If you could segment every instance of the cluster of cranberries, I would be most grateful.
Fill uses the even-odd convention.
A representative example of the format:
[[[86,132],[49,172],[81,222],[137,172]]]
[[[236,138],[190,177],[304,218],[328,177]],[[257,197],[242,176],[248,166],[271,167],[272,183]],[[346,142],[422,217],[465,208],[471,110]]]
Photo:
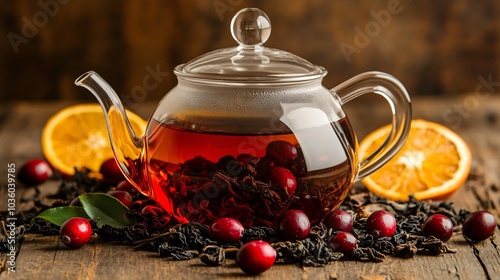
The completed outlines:
[[[274,184],[280,186],[289,194],[294,193],[297,185],[294,174],[285,166],[292,166],[294,161],[297,157],[297,151],[294,146],[284,141],[277,141],[270,144],[267,151],[267,155],[271,160],[266,162],[272,162],[268,175]],[[242,245],[236,256],[236,263],[244,272],[254,275],[259,274],[269,269],[274,263],[276,259],[276,251],[271,244],[261,240],[253,240]],[[323,224],[337,233],[328,241],[333,251],[349,254],[357,247],[357,238],[351,233],[354,221],[352,216],[349,212],[342,210],[335,210],[325,217]],[[311,227],[310,219],[302,210],[287,210],[277,219],[276,230],[279,237],[285,241],[298,241],[307,238]],[[464,221],[462,227],[463,234],[469,241],[478,242],[486,239],[494,234],[496,223],[494,216],[488,211],[481,210],[469,214]],[[129,208],[133,201],[132,197],[137,191],[122,175],[114,159],[110,159],[102,164],[100,171],[106,181],[116,183],[116,187],[107,193],[116,198]],[[78,248],[84,245],[90,240],[92,233],[92,227],[87,219],[75,217],[67,220],[60,228],[60,240],[70,248]],[[217,219],[210,225],[209,230],[211,237],[218,242],[224,244],[240,242],[245,230],[242,224],[236,219],[226,217]],[[393,214],[383,209],[372,213],[366,220],[365,230],[376,238],[390,237],[396,232],[397,222]],[[18,175],[19,181],[27,186],[40,185],[52,176],[52,170],[49,164],[42,160],[32,160],[25,163],[20,169]],[[431,214],[421,227],[425,236],[433,236],[445,242],[449,240],[453,233],[453,223],[447,216],[440,214]],[[142,213],[151,213],[156,214],[163,211],[156,206],[148,205],[142,209]],[[79,200],[75,199],[69,205],[79,205]]]
[[[117,199],[129,209],[133,202],[132,195],[137,193],[137,190],[125,179],[118,166],[114,158],[103,161],[99,171],[103,175],[103,180],[117,185],[106,193]],[[71,248],[78,248],[84,245],[89,241],[92,234],[92,229],[88,219],[76,217],[67,220],[60,228],[60,239],[66,245]],[[26,186],[36,186],[42,184],[52,176],[53,172],[51,167],[48,162],[40,159],[35,159],[25,162],[21,167],[17,175],[19,182]],[[68,204],[71,206],[82,206],[78,197]],[[152,204],[143,208],[143,212],[157,211]]]
[[[115,159],[111,158],[102,163],[99,171],[103,177],[103,180],[111,184],[116,186],[107,191],[107,194],[115,198],[128,208],[132,207],[133,199],[133,195],[137,193],[135,187],[125,179],[118,166]],[[88,220],[83,218],[70,218],[60,227],[60,238],[63,243],[69,247],[75,249],[83,246],[89,241],[92,234],[92,229]],[[81,206],[81,202],[77,196],[75,199],[70,202],[69,206]],[[143,208],[143,212],[154,211],[152,208],[157,206],[149,205]]]
[[[325,219],[325,225],[337,232],[330,240],[330,245],[333,251],[348,254],[357,248],[357,239],[351,232],[353,225],[353,217],[349,212],[342,210],[335,210],[328,215]],[[380,209],[379,211],[373,212],[368,218],[366,222],[366,230],[376,238],[390,236],[394,234],[396,230],[396,220],[391,213]]]
[[[243,244],[239,250],[236,257],[236,263],[241,269],[248,274],[255,275],[259,274],[271,268],[275,261],[276,257],[276,250],[268,242],[261,240],[254,240]],[[285,241],[294,241],[306,239],[310,230],[310,222],[306,214],[299,210],[288,210],[282,214],[278,220],[276,231],[281,238]],[[244,233],[244,227],[237,219],[227,217],[216,219],[208,229],[212,238],[220,243],[234,243],[240,241]]]
[[[496,227],[496,221],[494,217],[490,212],[484,210],[480,210],[472,213],[467,216],[462,225],[462,232],[465,238],[474,242],[479,242],[484,240],[493,235]],[[450,239],[453,233],[453,223],[447,216],[440,214],[433,214],[428,217],[423,226],[423,231],[426,236],[433,236],[444,242]]]
[[[334,252],[340,252],[344,254],[348,254],[357,247],[357,240],[355,236],[350,233],[353,227],[353,218],[351,214],[346,211],[342,210],[335,210],[328,215],[325,219],[325,224],[327,227],[339,232],[330,239],[330,245]]]
[[[302,168],[298,167],[303,165],[300,162],[299,152],[296,146],[286,141],[278,140],[268,144],[266,148],[266,155],[260,159],[257,165],[257,172],[256,179],[265,181],[270,180],[272,184],[284,191],[288,196],[292,195],[296,191],[297,185],[296,176],[302,175]],[[252,156],[245,154],[240,154],[236,159],[244,162],[246,158],[251,158]],[[222,166],[222,169],[227,169],[227,166]]]
[[[272,183],[283,189],[289,195],[293,194],[296,191],[297,183],[294,173],[290,170],[294,170],[296,175],[300,175],[301,170],[297,167],[302,165],[298,164],[299,152],[295,146],[285,141],[279,140],[269,143],[266,149],[266,156],[269,160],[263,160],[261,164],[267,164],[271,167],[269,171],[269,177]]]
[[[245,272],[252,275],[257,275],[269,269],[273,265],[276,258],[276,250],[268,243],[261,240],[255,240],[247,243],[242,246],[237,253],[236,262],[239,267]],[[224,244],[229,243],[236,243],[242,239],[244,232],[244,227],[238,220],[231,218],[219,218],[209,227],[209,231],[212,238],[219,242]]]
[[[348,212],[341,210],[335,210],[325,218],[325,225],[335,231],[340,231],[330,239],[330,244],[333,250],[342,253],[347,254],[356,248],[357,238],[350,233],[353,225],[352,217]],[[486,239],[493,235],[496,225],[495,217],[488,211],[482,210],[469,214],[464,221],[462,230],[464,237],[472,241],[478,242]],[[376,238],[387,237],[393,236],[396,231],[397,226],[397,222],[394,216],[390,212],[383,210],[372,212],[366,221],[366,231]],[[427,218],[422,227],[424,235],[428,237],[433,236],[444,242],[448,241],[452,236],[454,227],[451,219],[444,215],[440,214],[432,214]]]
[[[297,178],[305,174],[305,170],[303,158],[299,156],[299,152],[298,147],[284,140],[277,140],[269,143],[266,147],[266,152],[264,156],[260,158],[256,166],[255,175],[255,179],[262,181],[269,181],[278,188],[282,190],[289,196],[295,193],[297,186]],[[185,162],[183,165],[185,169],[189,170],[188,173],[202,174],[208,171],[217,170],[222,170],[232,176],[238,175],[242,171],[243,167],[241,164],[255,158],[249,154],[243,153],[235,157],[231,155],[227,155],[222,157],[215,163],[208,160],[200,156],[198,156]]]

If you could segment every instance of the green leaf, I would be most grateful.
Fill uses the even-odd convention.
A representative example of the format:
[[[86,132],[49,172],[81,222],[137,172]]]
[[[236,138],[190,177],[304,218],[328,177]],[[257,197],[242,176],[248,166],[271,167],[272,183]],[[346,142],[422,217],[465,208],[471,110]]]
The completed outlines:
[[[99,218],[97,225],[99,228],[106,224],[116,227],[121,227],[129,225],[135,224],[136,222],[134,218],[128,216],[129,209],[124,205],[117,199],[107,194],[103,193],[85,193],[79,196],[79,197],[85,211],[89,217],[94,218]]]
[[[89,217],[83,208],[78,206],[62,206],[60,207],[56,207],[48,209],[38,215],[31,220],[31,223],[33,223],[35,219],[40,218],[44,219],[60,227],[64,222],[70,218],[77,217],[81,217],[89,219]]]

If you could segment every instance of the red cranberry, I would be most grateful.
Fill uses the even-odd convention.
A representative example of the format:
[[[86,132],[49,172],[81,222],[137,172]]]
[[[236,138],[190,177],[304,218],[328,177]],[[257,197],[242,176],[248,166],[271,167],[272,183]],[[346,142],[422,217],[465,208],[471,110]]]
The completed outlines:
[[[120,190],[129,192],[131,194],[135,194],[137,193],[137,189],[127,180],[121,180],[117,185],[116,190]]]
[[[295,191],[297,186],[297,182],[295,177],[291,171],[285,168],[281,167],[275,167],[271,169],[270,174],[270,178],[272,183],[276,185],[280,188],[284,190],[288,195],[292,195]]]
[[[133,199],[129,192],[118,190],[112,190],[114,191],[109,191],[106,193],[116,198],[117,199],[128,208],[132,205]]]
[[[42,184],[52,176],[52,170],[50,166],[46,161],[39,159],[34,159],[28,161],[21,166],[18,173],[18,179],[23,185],[28,186],[34,186]]]
[[[269,143],[266,149],[266,155],[270,157],[274,162],[278,166],[285,167],[289,167],[293,165],[295,160],[298,156],[298,152],[295,146],[288,142],[281,140],[277,140]]]
[[[423,229],[424,235],[428,237],[433,236],[439,239],[444,242],[448,241],[451,237],[453,233],[453,223],[447,216],[440,214],[434,214],[430,215],[423,225]]]
[[[112,158],[105,161],[101,164],[99,172],[103,175],[104,179],[104,180],[112,182],[118,182],[124,180],[124,176],[119,167],[118,164],[114,158]]]
[[[334,252],[340,252],[344,254],[348,254],[354,250],[357,246],[357,240],[355,236],[350,233],[346,232],[341,232],[332,237],[329,242],[331,247]]]
[[[395,233],[396,229],[396,220],[394,216],[389,212],[384,210],[380,210],[372,213],[368,218],[366,222],[366,230],[376,238],[383,237],[391,237]]]
[[[288,241],[292,241],[303,240],[308,236],[310,228],[310,220],[304,212],[300,210],[288,210],[282,214],[278,220],[278,226],[277,231],[279,236]]]
[[[86,244],[90,240],[92,233],[92,229],[90,224],[87,219],[78,217],[74,217],[69,219],[63,223],[60,229],[60,238],[63,243],[69,247],[74,248],[78,248]]]
[[[336,210],[332,212],[325,218],[325,225],[329,228],[333,229],[335,231],[340,231],[349,232],[352,230],[353,226],[353,219],[352,215],[348,212],[343,210]]]
[[[475,242],[478,242],[486,239],[493,235],[496,227],[496,223],[495,218],[491,213],[485,210],[481,210],[472,213],[468,215],[463,223],[463,235],[467,238]]]
[[[233,218],[219,218],[210,225],[209,230],[211,237],[218,241],[222,243],[234,243],[239,241],[242,237],[244,232],[244,228],[242,224],[237,220]]]
[[[272,267],[276,258],[276,252],[274,248],[268,243],[264,241],[260,240],[255,240],[247,243],[242,246],[238,252],[236,258],[236,262],[240,269],[248,274],[252,275],[256,275],[261,273],[267,270]]]

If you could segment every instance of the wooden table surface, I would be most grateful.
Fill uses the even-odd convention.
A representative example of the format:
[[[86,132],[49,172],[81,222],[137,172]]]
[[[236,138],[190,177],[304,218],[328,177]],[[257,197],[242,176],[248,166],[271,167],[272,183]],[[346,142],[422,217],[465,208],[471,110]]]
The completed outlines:
[[[208,267],[198,259],[187,261],[167,261],[150,252],[135,251],[129,246],[108,244],[95,240],[78,250],[67,250],[57,236],[42,236],[29,233],[25,238],[16,259],[16,272],[6,272],[7,253],[0,253],[0,279],[255,279],[500,279],[500,238],[498,233],[492,238],[476,244],[468,244],[460,234],[456,234],[447,243],[450,248],[458,249],[458,253],[435,256],[418,255],[410,259],[388,257],[381,263],[350,261],[337,261],[323,267],[301,267],[294,265],[276,265],[260,276],[250,277],[244,274],[229,260],[219,267]],[[427,97],[413,98],[413,119],[420,118],[441,123],[453,129],[465,139],[471,148],[473,155],[472,173],[465,185],[449,199],[456,208],[465,208],[469,210],[487,209],[493,212],[499,222],[500,198],[499,185],[500,157],[500,98],[493,93],[467,93],[454,97]],[[65,107],[76,102],[54,102],[50,103],[17,103],[0,105],[0,207],[0,211],[6,211],[7,164],[14,163],[19,167],[25,160],[42,157],[40,135],[43,125],[52,114]],[[381,99],[364,98],[344,106],[359,137],[360,138],[389,120],[388,108]],[[145,118],[153,111],[154,104],[142,103],[132,110]],[[17,186],[16,195],[18,199],[33,196],[34,190]],[[49,192],[57,186],[58,181],[50,181],[41,187],[42,192]],[[16,211],[28,208],[31,204],[17,202]]]

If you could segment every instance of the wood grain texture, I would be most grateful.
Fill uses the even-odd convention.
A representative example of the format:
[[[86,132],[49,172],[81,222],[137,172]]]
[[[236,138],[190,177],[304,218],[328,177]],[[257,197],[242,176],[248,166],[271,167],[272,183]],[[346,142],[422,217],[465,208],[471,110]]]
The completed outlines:
[[[171,74],[140,98],[156,102],[177,83],[172,68],[202,54],[219,48],[236,46],[229,32],[230,18],[240,9],[246,7],[259,7],[268,14],[272,22],[272,34],[266,46],[287,50],[329,70],[330,74],[325,79],[325,85],[332,87],[360,72],[372,70],[385,71],[399,78],[413,95],[449,95],[475,91],[479,83],[478,77],[492,75],[496,82],[500,76],[500,3],[494,0],[476,1],[471,0],[445,1],[376,0],[370,1],[288,0],[267,1],[257,0],[221,0],[123,1],[45,0],[39,1],[17,0],[1,3],[0,12],[0,60],[2,64],[0,71],[0,101],[23,100],[91,100],[91,96],[73,85],[74,79],[87,70],[96,70],[122,95],[132,95],[135,88],[142,85],[148,66]],[[354,47],[357,52],[346,56],[340,47],[344,43]],[[365,35],[365,40],[357,38],[359,28]],[[13,34],[22,38],[16,40],[12,39]]]
[[[107,243],[94,238],[90,243],[78,250],[69,250],[54,236],[27,235],[17,257],[17,268],[15,273],[0,272],[0,279],[286,279],[472,279],[497,279],[500,274],[500,238],[498,232],[494,238],[475,244],[467,243],[460,234],[455,234],[448,243],[449,247],[458,249],[458,253],[435,256],[418,255],[411,259],[387,257],[382,263],[368,263],[353,261],[336,261],[324,267],[300,267],[293,265],[276,265],[258,277],[247,277],[229,260],[219,267],[208,267],[196,259],[188,261],[167,261],[150,252],[134,251],[131,247]],[[498,173],[500,154],[500,123],[497,119],[500,106],[500,97],[492,95],[479,101],[479,105],[467,115],[452,111],[452,122],[444,117],[447,111],[475,95],[471,93],[466,95],[439,98],[427,97],[415,97],[413,103],[414,117],[441,123],[451,127],[465,139],[472,149],[473,157],[472,173],[464,186],[450,198],[456,208],[465,208],[470,210],[489,209],[500,220],[500,179]],[[0,123],[0,167],[12,162],[19,166],[24,160],[42,156],[40,146],[40,133],[44,123],[55,112],[71,104],[67,102],[49,102],[45,103],[16,103],[11,106],[0,106],[3,119]],[[349,103],[344,107],[360,137],[388,121],[387,109],[381,100],[369,99],[364,102]],[[1,171],[0,179],[0,212],[6,209],[5,171]],[[145,118],[151,113],[154,107],[154,103],[141,103],[135,112]],[[16,194],[18,199],[34,196],[34,189],[17,188]],[[51,181],[40,188],[44,194],[52,192],[56,189],[58,181]],[[31,204],[18,202],[18,210],[27,209]],[[0,266],[4,263],[5,253],[0,253]],[[462,116],[459,123],[457,116]]]

